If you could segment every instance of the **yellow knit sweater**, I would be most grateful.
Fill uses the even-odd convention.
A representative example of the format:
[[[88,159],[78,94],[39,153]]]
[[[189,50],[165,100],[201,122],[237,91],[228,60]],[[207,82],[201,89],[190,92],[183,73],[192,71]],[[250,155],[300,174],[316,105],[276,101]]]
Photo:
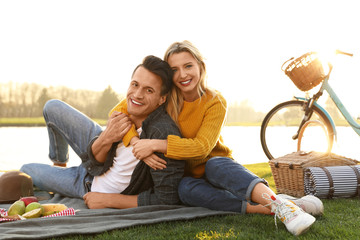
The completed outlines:
[[[123,143],[126,147],[130,144],[130,140],[135,136],[138,136],[138,132],[136,131],[135,124],[132,124],[132,126],[130,130],[128,132],[123,138]],[[127,114],[128,114],[127,107],[127,105],[126,98],[125,98],[112,109],[109,113],[109,118],[114,111],[121,112]]]
[[[186,159],[186,165],[185,174],[197,178],[202,177],[205,172],[205,164],[208,159],[215,156],[223,156],[232,158],[230,149],[224,145],[223,140],[220,134],[225,121],[226,113],[226,101],[218,91],[214,98],[209,91],[205,95],[193,102],[185,102],[182,110],[179,116],[178,120],[183,138],[172,135],[168,136],[167,157],[175,159]]]
[[[203,176],[205,171],[205,164],[208,159],[215,156],[223,156],[232,158],[231,151],[228,147],[224,145],[223,140],[220,134],[223,125],[224,125],[226,114],[226,101],[218,91],[214,98],[209,91],[205,95],[193,102],[185,102],[182,110],[179,116],[178,120],[183,138],[173,135],[169,135],[167,139],[168,143],[166,157],[179,160],[186,160],[185,175],[199,178]],[[132,137],[138,135],[134,127],[132,130],[127,133],[123,140],[124,144],[127,145]],[[126,101],[122,100],[110,113],[110,115],[114,110],[126,113]]]

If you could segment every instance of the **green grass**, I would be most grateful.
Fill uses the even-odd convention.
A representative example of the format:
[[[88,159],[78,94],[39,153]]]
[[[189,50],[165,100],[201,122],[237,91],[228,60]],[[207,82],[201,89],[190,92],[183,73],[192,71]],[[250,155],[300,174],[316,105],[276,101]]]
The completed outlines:
[[[45,122],[43,117],[39,117],[35,118],[0,118],[0,127],[14,127],[12,126],[20,127],[41,126],[45,126]],[[232,123],[227,123],[226,126],[260,126],[262,122],[230,122]],[[107,122],[107,119],[92,119],[95,121],[99,124],[103,126],[105,126]]]
[[[0,126],[45,126],[45,122],[43,117],[40,117],[36,118],[0,118]]]
[[[26,126],[26,127],[33,126],[45,126],[45,122],[42,116],[37,118],[0,118],[0,127],[19,126],[17,127]],[[246,127],[257,126],[261,126],[261,122],[228,122],[227,121],[226,126],[241,126]],[[349,126],[349,124],[345,121],[347,120],[336,120],[335,122],[336,126]],[[94,119],[97,123],[103,126],[105,126],[107,122],[107,119]],[[269,125],[274,126],[279,126],[284,124],[284,122],[273,122]],[[293,126],[298,125],[294,122],[295,123],[288,122],[288,126]]]
[[[173,239],[193,239],[197,240],[214,239],[312,239],[360,239],[359,229],[360,225],[360,202],[358,198],[351,199],[343,199],[323,200],[325,208],[325,214],[317,219],[315,223],[308,232],[298,237],[292,236],[281,222],[277,220],[278,229],[276,228],[273,216],[268,216],[256,214],[220,216],[202,218],[194,220],[167,222],[151,225],[138,226],[119,230],[115,230],[94,235],[80,235],[64,237],[59,239],[70,239],[74,240],[87,239],[160,239],[166,240]],[[274,182],[272,177],[270,168],[267,163],[254,164],[246,165],[245,166],[259,176],[265,178],[269,183],[271,188],[274,188]]]
[[[45,121],[43,117],[40,117],[36,118],[0,118],[0,127],[24,127],[41,126],[45,126]],[[103,126],[106,125],[107,120],[103,119],[94,119],[97,123]]]

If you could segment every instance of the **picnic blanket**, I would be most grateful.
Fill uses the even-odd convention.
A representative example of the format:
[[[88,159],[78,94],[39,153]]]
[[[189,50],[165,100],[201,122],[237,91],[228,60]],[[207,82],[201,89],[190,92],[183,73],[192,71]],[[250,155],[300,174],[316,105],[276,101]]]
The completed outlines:
[[[179,205],[157,205],[147,206],[129,209],[88,209],[83,200],[81,199],[63,197],[57,194],[49,200],[43,201],[40,203],[61,203],[78,211],[72,216],[64,216],[45,218],[39,218],[6,222],[0,222],[0,239],[39,239],[76,234],[93,234],[116,229],[127,228],[133,226],[151,224],[170,221],[181,220],[187,220],[210,216],[238,214],[233,212],[218,211],[210,210],[206,208],[198,207],[190,207]],[[1,204],[0,208],[8,209],[11,204]]]
[[[353,165],[351,166],[340,166],[318,167],[313,167],[305,168],[304,173],[304,181],[305,193],[314,195],[320,198],[354,197],[360,194],[360,165]]]

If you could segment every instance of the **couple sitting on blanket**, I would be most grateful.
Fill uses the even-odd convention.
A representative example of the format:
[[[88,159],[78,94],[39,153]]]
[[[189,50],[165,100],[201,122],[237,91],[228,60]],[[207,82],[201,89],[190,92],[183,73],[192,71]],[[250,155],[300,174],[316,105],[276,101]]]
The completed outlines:
[[[261,179],[233,160],[230,149],[224,145],[220,132],[224,124],[227,110],[226,101],[219,92],[207,88],[205,84],[206,68],[203,58],[197,48],[187,41],[173,43],[166,51],[164,61],[154,56],[148,56],[134,70],[125,100],[119,103],[111,112],[105,130],[81,113],[65,103],[58,100],[51,100],[44,106],[44,113],[50,140],[49,156],[55,166],[34,163],[24,165],[20,170],[31,176],[35,185],[44,190],[58,193],[65,196],[83,198],[89,208],[130,208],[139,206],[163,204],[181,204],[205,207],[210,209],[246,213],[274,214],[279,217],[289,231],[295,235],[299,235],[309,228],[316,220],[313,216],[305,212],[307,202],[302,199],[291,201],[277,196],[267,185],[266,181]],[[79,167],[66,168],[69,144],[83,161]]]

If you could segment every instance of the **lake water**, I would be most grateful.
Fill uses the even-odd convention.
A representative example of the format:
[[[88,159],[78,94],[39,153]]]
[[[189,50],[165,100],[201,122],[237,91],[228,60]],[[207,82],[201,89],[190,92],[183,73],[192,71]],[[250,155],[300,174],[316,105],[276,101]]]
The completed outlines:
[[[19,169],[23,164],[33,162],[51,164],[47,156],[48,152],[48,137],[46,127],[2,127],[0,130],[0,170],[10,170]],[[268,161],[261,147],[260,139],[259,135],[260,127],[244,127],[232,126],[223,128],[222,135],[226,144],[232,149],[235,160],[242,164],[248,164],[264,162]],[[338,135],[338,143],[334,144],[333,152],[355,159],[360,160],[360,137],[349,127],[337,127]],[[82,162],[71,149],[68,166],[76,166]],[[297,150],[289,150],[289,153]]]

